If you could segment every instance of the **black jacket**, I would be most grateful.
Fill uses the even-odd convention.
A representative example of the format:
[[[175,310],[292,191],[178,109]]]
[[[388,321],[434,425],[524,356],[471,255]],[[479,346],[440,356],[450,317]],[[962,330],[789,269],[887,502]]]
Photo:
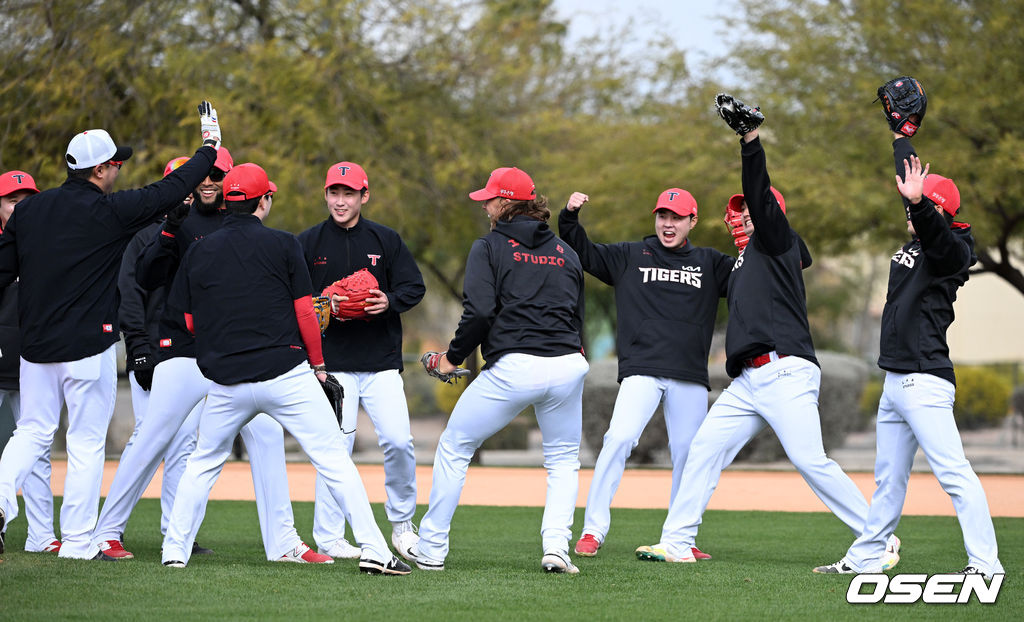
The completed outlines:
[[[389,307],[384,313],[365,320],[338,321],[332,318],[323,338],[323,355],[328,369],[334,371],[381,371],[391,369],[403,370],[402,351],[403,332],[400,315],[420,302],[425,294],[425,287],[421,273],[412,255],[396,231],[361,217],[355,226],[347,229],[337,226],[330,218],[298,235],[316,296],[330,284],[363,268],[368,269],[378,281],[378,288],[389,298]]]
[[[146,290],[139,285],[136,279],[136,270],[137,260],[149,242],[159,234],[162,226],[158,223],[154,223],[140,231],[133,237],[124,253],[118,283],[120,299],[119,318],[126,348],[126,371],[135,370],[135,360],[140,357],[149,358],[151,366],[156,363],[159,319],[164,307],[166,288],[161,286],[153,290]]]
[[[161,227],[137,256],[135,275],[136,282],[141,288],[153,291],[169,289],[178,270],[183,256],[192,243],[220,228],[226,213],[221,211],[205,213],[192,209],[176,234],[166,232],[166,224]],[[162,361],[177,357],[196,358],[195,337],[186,327],[183,318],[183,310],[168,304],[164,299],[156,330],[157,346],[156,361]]]
[[[881,324],[879,367],[888,371],[904,373],[925,372],[941,377],[955,384],[955,377],[946,339],[947,329],[954,319],[953,303],[956,299],[956,291],[969,279],[969,268],[977,262],[970,226],[961,222],[949,226],[930,199],[924,196],[917,206],[907,204],[916,235],[892,256],[887,293]],[[916,155],[909,139],[901,138],[893,143],[897,174],[903,176],[903,159]]]
[[[569,245],[554,235],[545,223],[523,216],[517,216],[510,222],[499,222],[493,231],[473,243],[467,260],[463,298],[464,310],[454,337],[449,345],[447,359],[458,366],[479,345],[487,367],[498,361],[502,355],[513,352],[552,357],[581,351],[580,333],[583,317],[583,270],[578,256]]]
[[[19,391],[20,365],[20,332],[18,324],[17,297],[18,283],[14,282],[5,289],[0,291],[0,390],[13,391]]]
[[[712,248],[695,247],[689,241],[677,249],[666,249],[653,234],[642,241],[611,244],[596,244],[590,241],[579,219],[579,212],[563,209],[559,216],[559,234],[578,254],[584,270],[616,289],[618,380],[633,375],[663,377],[709,385],[708,361],[719,297],[726,297],[728,280],[735,259]]]
[[[726,371],[733,378],[743,372],[743,361],[774,350],[783,355],[798,356],[818,365],[807,319],[805,288],[801,272],[811,264],[811,258],[801,238],[793,231],[770,189],[771,182],[766,167],[765,155],[759,138],[741,145],[743,191],[755,229],[749,242],[736,261],[729,283],[728,299],[729,315],[726,340]]]
[[[312,287],[298,242],[293,234],[265,227],[255,215],[227,214],[221,228],[190,246],[173,283],[167,308],[179,308],[194,316],[197,362],[204,376],[222,385],[270,380],[309,360],[296,317],[295,301],[312,294]]]
[[[19,320],[22,331],[22,357],[37,364],[78,360],[100,353],[119,339],[117,278],[123,253],[133,235],[188,195],[208,173],[216,158],[216,149],[202,146],[189,161],[162,179],[143,188],[106,194],[89,181],[71,177],[61,186],[28,197],[19,203],[0,239],[0,287],[5,287],[20,277]]]

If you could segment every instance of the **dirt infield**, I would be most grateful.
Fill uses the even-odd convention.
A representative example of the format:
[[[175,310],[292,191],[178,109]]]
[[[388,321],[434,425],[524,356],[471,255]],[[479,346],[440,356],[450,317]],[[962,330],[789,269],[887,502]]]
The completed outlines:
[[[813,512],[828,511],[796,472],[726,470],[710,503],[709,509]],[[471,467],[461,501],[464,505],[543,506],[546,485],[544,469],[535,468]],[[627,469],[614,500],[613,507],[659,509],[667,509],[671,472],[663,469]],[[981,475],[981,479],[987,495],[992,515],[1004,517],[1024,517],[1024,475]],[[907,515],[954,515],[951,501],[931,473],[912,473],[905,508]],[[226,465],[212,492],[211,498],[225,500],[254,500],[254,491],[248,462],[231,462]],[[309,463],[288,463],[291,498],[295,501],[313,501],[315,472]],[[361,464],[359,468],[371,502],[385,502],[383,467],[379,465]],[[429,498],[431,466],[418,466],[417,471],[419,504],[426,504]],[[66,461],[53,461],[53,494],[62,495]],[[850,473],[851,477],[868,499],[874,489],[873,475],[867,473]],[[593,471],[582,468],[577,506],[584,507]],[[105,466],[102,494],[106,496],[118,462],[109,460]],[[159,471],[143,496],[151,498],[159,498],[161,475]]]

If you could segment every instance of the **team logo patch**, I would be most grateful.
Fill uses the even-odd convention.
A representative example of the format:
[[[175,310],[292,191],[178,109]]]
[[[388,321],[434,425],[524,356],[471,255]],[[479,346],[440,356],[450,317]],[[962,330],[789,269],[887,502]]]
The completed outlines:
[[[172,339],[169,338],[159,339],[159,347],[164,348],[166,348],[171,347],[172,343]]]
[[[376,266],[377,264],[377,260],[381,258],[381,255],[369,254],[366,256],[371,260],[371,264],[372,266]]]
[[[113,332],[113,328],[112,324],[103,324],[102,327],[102,331],[105,333],[111,333]]]
[[[556,251],[560,253],[560,254],[564,254],[564,250],[562,246],[559,244],[557,245],[556,246]]]
[[[313,265],[326,265],[328,261],[326,256],[317,256],[313,258]]]

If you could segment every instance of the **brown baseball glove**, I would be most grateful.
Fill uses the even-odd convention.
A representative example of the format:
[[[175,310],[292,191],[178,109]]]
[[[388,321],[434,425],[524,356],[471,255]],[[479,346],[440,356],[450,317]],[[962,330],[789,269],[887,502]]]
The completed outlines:
[[[324,289],[321,295],[330,299],[334,295],[345,296],[349,300],[337,302],[337,309],[331,314],[340,320],[363,319],[369,317],[365,310],[368,305],[365,300],[373,295],[368,290],[379,289],[379,283],[369,270],[364,268],[333,283]]]

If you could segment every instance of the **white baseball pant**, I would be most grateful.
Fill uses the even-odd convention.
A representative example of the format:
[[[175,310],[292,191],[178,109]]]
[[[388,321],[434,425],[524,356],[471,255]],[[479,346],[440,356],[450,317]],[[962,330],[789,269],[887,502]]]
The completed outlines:
[[[662,377],[635,375],[624,378],[620,385],[608,430],[604,436],[588,495],[582,534],[592,534],[599,542],[603,542],[608,532],[611,520],[610,507],[623,475],[627,459],[638,443],[640,436],[662,400],[672,466],[670,501],[675,497],[692,440],[708,412],[708,389],[700,384]]]
[[[872,498],[863,534],[853,543],[846,556],[847,562],[855,571],[878,565],[884,554],[888,538],[895,530],[901,516],[914,457],[919,445],[942,488],[949,494],[961,526],[969,563],[988,575],[1005,572],[999,560],[995,533],[984,490],[964,453],[961,438],[952,413],[956,387],[946,380],[927,373],[906,374],[887,372],[877,415],[877,431],[875,477],[877,488]]]
[[[177,357],[160,362],[155,368],[153,383],[147,413],[132,443],[122,455],[93,536],[94,542],[98,545],[106,540],[119,539],[124,531],[131,513],[155,474],[163,458],[180,439],[188,439],[193,445],[204,401],[212,382],[203,376],[194,357]],[[267,559],[277,559],[302,542],[295,529],[289,494],[281,426],[265,415],[256,417],[241,431],[250,459],[261,532]],[[173,502],[183,469],[177,469],[179,476],[170,489],[163,491],[162,502]],[[166,535],[166,526],[162,524],[162,530]]]
[[[555,357],[542,357],[514,352],[503,356],[474,380],[460,397],[442,434],[435,455],[429,507],[420,524],[418,550],[425,558],[444,561],[450,549],[449,537],[450,525],[464,485],[470,459],[482,443],[507,425],[525,408],[532,405],[543,437],[544,466],[547,470],[547,491],[541,529],[543,550],[568,553],[576,498],[578,490],[579,448],[581,438],[583,380],[590,367],[580,353]]]
[[[41,552],[56,539],[54,532],[53,499],[51,480],[50,448],[47,448],[45,454],[39,458],[31,469],[21,485],[25,506],[25,512],[28,525],[28,532],[24,550],[28,552]],[[7,403],[12,412],[14,421],[17,426],[20,418],[20,396],[18,391],[0,391],[0,404]]]
[[[791,462],[823,503],[859,537],[868,511],[867,501],[856,486],[837,464],[826,456],[822,442],[817,400],[820,384],[820,369],[811,362],[796,356],[789,356],[771,362],[759,368],[746,368],[724,391],[712,406],[693,440],[677,494],[670,506],[660,541],[676,555],[693,547],[702,516],[724,468],[730,464],[742,447],[768,424],[774,430]]]
[[[204,517],[210,491],[230,454],[233,440],[240,428],[260,413],[266,413],[283,425],[299,443],[318,472],[324,476],[333,495],[345,510],[356,540],[362,546],[364,558],[388,562],[392,555],[376,523],[358,471],[344,448],[342,435],[327,398],[307,364],[302,364],[271,380],[231,385],[212,383],[200,422],[197,446],[189,460],[179,486],[170,524],[163,544],[163,562],[174,560],[188,562],[193,542]]]
[[[198,420],[202,407],[202,399],[190,413],[171,441],[163,458],[163,473],[161,487],[161,534],[165,534],[177,486],[188,457],[195,448],[195,435],[198,425]],[[128,373],[130,383],[135,426],[123,453],[131,447],[138,435],[149,406],[151,391],[144,390],[135,379],[135,371]]]
[[[378,439],[378,443],[384,454],[385,488],[387,495],[385,509],[388,520],[394,523],[412,520],[416,509],[415,454],[403,381],[398,370],[386,370],[379,372],[332,372],[344,389],[343,416],[342,429],[354,431],[343,435],[348,453],[352,453],[358,409],[361,404],[374,426]],[[313,537],[319,548],[328,548],[345,534],[344,511],[335,501],[322,477],[318,475],[316,481],[316,502],[314,508]]]
[[[18,515],[16,492],[40,459],[48,453],[60,420],[61,409],[66,401],[68,408],[68,428],[66,436],[67,466],[60,520],[62,545],[58,556],[66,558],[91,559],[99,550],[92,542],[91,535],[96,522],[101,490],[107,430],[114,408],[117,378],[115,346],[111,346],[101,353],[71,362],[33,363],[21,358],[20,379],[22,407],[19,425],[0,458],[0,504],[10,521]]]

